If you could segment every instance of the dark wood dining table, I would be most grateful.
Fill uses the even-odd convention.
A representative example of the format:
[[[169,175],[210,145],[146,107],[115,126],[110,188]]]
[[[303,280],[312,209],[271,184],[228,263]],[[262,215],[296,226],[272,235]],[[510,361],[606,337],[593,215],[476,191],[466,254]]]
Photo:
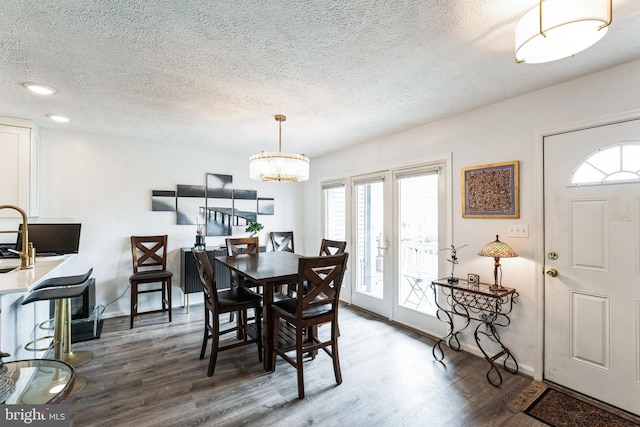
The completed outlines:
[[[263,330],[264,340],[264,354],[263,361],[265,371],[271,371],[272,361],[273,333],[271,304],[274,300],[275,288],[278,284],[293,283],[297,280],[299,255],[291,252],[277,251],[279,252],[266,252],[255,254],[245,254],[233,256],[221,256],[215,257],[215,262],[232,270],[258,286],[263,286],[263,312],[264,326]]]

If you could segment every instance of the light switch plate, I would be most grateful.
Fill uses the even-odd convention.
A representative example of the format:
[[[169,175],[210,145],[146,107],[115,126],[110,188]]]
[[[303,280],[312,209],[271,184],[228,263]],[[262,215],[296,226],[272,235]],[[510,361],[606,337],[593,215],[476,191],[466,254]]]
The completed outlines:
[[[508,237],[523,238],[528,238],[529,236],[528,224],[511,224],[508,228]]]

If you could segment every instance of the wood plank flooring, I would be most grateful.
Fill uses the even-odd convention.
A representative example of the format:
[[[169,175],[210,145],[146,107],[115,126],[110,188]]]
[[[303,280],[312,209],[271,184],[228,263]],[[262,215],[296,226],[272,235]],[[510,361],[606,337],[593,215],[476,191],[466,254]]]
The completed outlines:
[[[543,424],[521,413],[512,413],[507,408],[508,403],[530,384],[530,378],[503,372],[504,381],[500,388],[493,387],[486,380],[488,365],[485,360],[469,354],[445,349],[445,365],[434,361],[431,352],[433,339],[347,306],[340,308],[340,355],[343,383],[336,387],[330,358],[321,352],[316,359],[305,363],[305,400],[297,399],[296,370],[279,358],[274,373],[264,372],[254,345],[220,353],[214,377],[206,377],[208,356],[203,360],[198,359],[203,332],[203,305],[191,305],[190,310],[174,308],[172,324],[166,321],[166,316],[150,315],[137,318],[135,329],[129,330],[128,317],[105,320],[101,339],[74,344],[74,350],[92,350],[95,354],[94,359],[78,369],[78,374],[86,376],[90,382],[86,388],[66,401],[70,406],[73,427],[104,426],[313,426],[539,426]]]

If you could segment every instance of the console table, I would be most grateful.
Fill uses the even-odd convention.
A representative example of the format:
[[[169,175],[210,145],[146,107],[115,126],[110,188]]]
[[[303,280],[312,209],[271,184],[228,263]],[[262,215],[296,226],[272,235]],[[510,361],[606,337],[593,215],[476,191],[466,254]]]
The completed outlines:
[[[502,376],[495,363],[505,355],[502,363],[506,371],[513,374],[517,373],[519,369],[518,364],[514,356],[502,342],[499,336],[497,327],[507,327],[510,323],[509,316],[519,294],[512,288],[504,288],[504,290],[491,291],[488,284],[474,284],[462,279],[453,280],[445,278],[436,280],[431,283],[438,309],[437,314],[438,319],[449,324],[449,333],[434,344],[432,351],[433,357],[438,361],[443,361],[444,353],[441,347],[442,343],[448,343],[449,347],[456,351],[460,350],[458,334],[469,326],[472,319],[479,322],[474,331],[474,337],[477,345],[491,367],[486,375],[487,381],[498,388],[502,383]],[[483,337],[500,346],[501,351],[491,356],[480,342]],[[464,319],[462,327],[456,330],[454,323],[454,316]],[[445,295],[447,307],[441,305],[438,298],[438,289]]]
[[[189,293],[197,293],[202,292],[202,286],[193,256],[191,247],[184,247],[180,249],[180,287],[183,291],[185,300],[184,304],[188,309],[189,305],[188,300]],[[226,247],[219,247],[217,248],[207,248],[206,250],[209,261],[214,271],[214,275],[217,289],[228,289],[230,285],[229,269],[214,262],[214,258],[218,256],[227,256],[227,251]],[[259,252],[266,252],[266,247],[260,245]]]

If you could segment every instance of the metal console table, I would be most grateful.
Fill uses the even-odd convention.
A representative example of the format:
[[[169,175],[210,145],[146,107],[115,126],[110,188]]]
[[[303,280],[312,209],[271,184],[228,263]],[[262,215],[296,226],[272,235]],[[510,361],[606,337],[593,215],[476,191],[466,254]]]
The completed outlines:
[[[510,324],[509,316],[518,296],[516,290],[512,288],[504,288],[504,290],[491,291],[488,284],[474,284],[462,279],[449,279],[445,278],[436,280],[431,283],[438,309],[437,314],[438,319],[449,324],[449,333],[434,344],[432,354],[437,361],[443,361],[444,353],[441,347],[442,343],[448,343],[449,347],[456,351],[460,350],[458,334],[469,326],[472,319],[479,322],[474,332],[474,337],[477,345],[490,365],[490,370],[486,373],[487,381],[498,388],[502,383],[502,376],[495,363],[502,357],[506,356],[502,363],[506,371],[513,374],[517,373],[519,369],[518,364],[514,356],[501,341],[496,326],[505,327]],[[481,340],[484,336],[501,347],[501,351],[493,355],[488,354],[486,349],[481,344]],[[448,307],[441,306],[438,297],[438,288],[445,295]],[[454,323],[454,315],[464,319],[464,325],[456,330]]]

